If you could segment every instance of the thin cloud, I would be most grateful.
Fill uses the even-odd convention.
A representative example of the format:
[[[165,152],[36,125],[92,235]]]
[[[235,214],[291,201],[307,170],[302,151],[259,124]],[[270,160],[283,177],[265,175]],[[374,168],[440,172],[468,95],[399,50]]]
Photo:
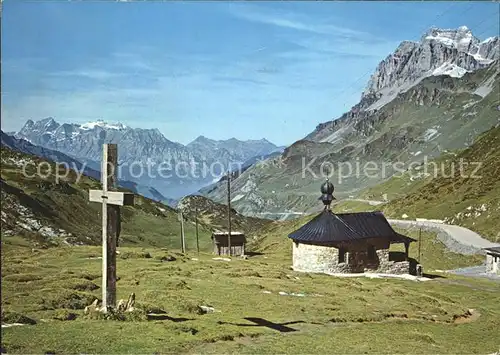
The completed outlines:
[[[267,82],[259,80],[255,80],[253,79],[240,77],[222,76],[215,76],[217,77],[213,77],[213,80],[222,82],[235,83],[249,84],[260,85],[267,85]]]
[[[305,16],[292,13],[279,13],[266,10],[266,11],[256,6],[252,6],[239,4],[239,5],[230,7],[230,13],[234,16],[250,21],[272,25],[279,27],[284,28],[307,32],[326,35],[338,35],[346,37],[373,37],[369,33],[348,28],[334,25],[330,23],[322,23],[315,19],[310,19]]]
[[[258,49],[253,52],[253,53],[258,52],[260,52],[267,49],[267,47],[262,47]]]
[[[347,40],[343,38],[326,38],[323,36],[310,36],[306,38],[294,38],[289,40],[295,44],[306,50],[329,55],[361,57],[374,57],[381,59],[396,49],[400,42],[398,41],[390,41],[381,39],[368,41],[363,39],[351,40]]]
[[[51,75],[63,77],[82,77],[95,80],[107,80],[117,78],[123,76],[123,73],[118,73],[102,70],[97,70],[90,69],[86,70],[66,71],[55,72]]]
[[[135,52],[118,52],[112,53],[113,62],[117,67],[132,69],[142,71],[156,71],[158,68],[149,61],[144,58],[148,56],[145,54],[143,55],[137,54],[145,51],[146,50],[151,50],[148,48],[136,48]]]

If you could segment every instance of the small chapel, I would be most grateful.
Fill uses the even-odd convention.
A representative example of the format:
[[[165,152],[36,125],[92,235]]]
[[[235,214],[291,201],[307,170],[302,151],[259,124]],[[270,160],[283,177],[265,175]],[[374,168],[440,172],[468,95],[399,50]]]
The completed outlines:
[[[321,198],[324,205],[324,210],[307,223],[287,236],[293,241],[293,270],[301,272],[326,273],[361,273],[368,272],[392,274],[416,274],[417,266],[416,261],[408,257],[410,244],[416,240],[396,232],[389,223],[381,211],[337,214],[331,211],[330,206],[334,199],[334,185],[327,180],[321,187]],[[389,252],[390,245],[395,243],[404,244],[405,253]]]

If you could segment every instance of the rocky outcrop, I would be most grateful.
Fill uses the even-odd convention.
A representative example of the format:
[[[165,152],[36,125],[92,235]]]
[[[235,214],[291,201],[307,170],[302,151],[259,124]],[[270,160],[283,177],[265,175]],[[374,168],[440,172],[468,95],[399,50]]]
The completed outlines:
[[[454,77],[460,77],[469,72],[488,66],[495,60],[499,58],[499,37],[493,37],[481,42],[472,33],[467,27],[463,26],[455,30],[441,29],[434,28],[430,30],[421,38],[420,42],[403,41],[396,51],[380,63],[371,78],[362,96],[363,108],[368,110],[377,109],[388,103],[400,93],[405,91],[416,84],[425,77],[436,75],[448,75]]]

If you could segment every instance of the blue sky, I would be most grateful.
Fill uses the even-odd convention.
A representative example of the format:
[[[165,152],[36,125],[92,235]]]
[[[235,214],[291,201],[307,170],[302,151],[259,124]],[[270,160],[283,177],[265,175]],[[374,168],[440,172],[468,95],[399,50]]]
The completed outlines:
[[[279,145],[290,144],[311,132],[318,123],[336,118],[355,104],[378,63],[394,50],[402,40],[418,40],[430,26],[453,28],[466,25],[481,39],[498,35],[498,4],[491,2],[353,2],[100,2],[40,1],[4,0],[2,12],[2,129],[7,132],[19,129],[27,119],[36,120],[51,116],[60,122],[82,123],[98,119],[126,124],[132,127],[157,128],[170,140],[186,143],[201,135],[216,139],[255,139],[266,138]]]

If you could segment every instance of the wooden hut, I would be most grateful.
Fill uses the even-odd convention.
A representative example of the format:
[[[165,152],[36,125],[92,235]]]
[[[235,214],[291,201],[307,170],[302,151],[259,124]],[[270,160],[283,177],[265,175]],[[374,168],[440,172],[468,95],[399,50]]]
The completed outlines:
[[[245,250],[246,238],[243,232],[231,232],[231,253],[229,253],[229,245],[228,232],[213,232],[212,237],[214,248],[214,254],[219,255],[225,255],[236,256],[245,255]]]
[[[490,247],[492,248],[487,248],[483,249],[486,253],[486,272],[489,273],[496,274],[500,275],[500,247]]]

